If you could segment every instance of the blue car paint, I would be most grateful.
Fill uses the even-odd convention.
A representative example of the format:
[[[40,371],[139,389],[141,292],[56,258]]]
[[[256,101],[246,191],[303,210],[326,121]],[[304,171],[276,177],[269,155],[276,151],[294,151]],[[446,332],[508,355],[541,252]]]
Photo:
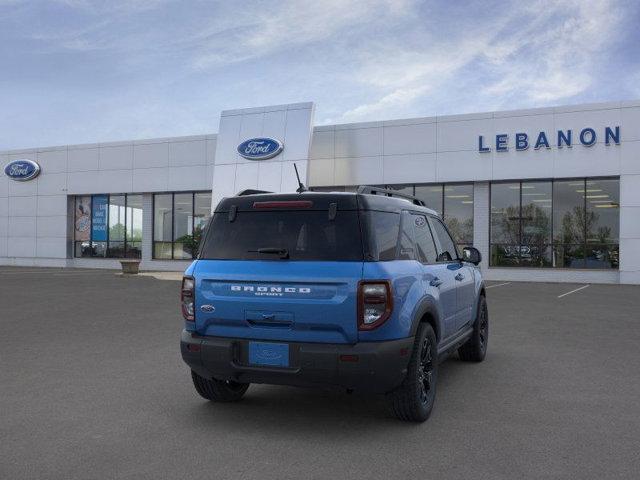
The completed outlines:
[[[354,313],[357,307],[357,285],[362,276],[363,262],[321,262],[268,260],[260,261],[202,260],[194,264],[189,272],[195,279],[195,323],[192,328],[200,335],[267,340],[330,343],[357,343],[358,331]],[[216,309],[211,312],[202,312],[201,305],[211,305]],[[277,293],[255,291],[257,288],[282,290]],[[287,289],[296,290],[288,294]],[[245,290],[252,287],[254,291]]]
[[[470,264],[457,262],[424,265],[414,260],[404,260],[380,262],[311,262],[195,260],[184,273],[196,279],[195,322],[185,322],[185,328],[202,335],[267,340],[330,343],[349,343],[393,340],[409,337],[421,303],[428,299],[435,308],[442,339],[446,339],[475,320],[478,299],[483,283],[477,268]],[[357,285],[360,280],[391,280],[394,307],[391,317],[376,330],[358,332],[355,318]],[[304,285],[325,290],[308,296],[256,297],[239,291],[235,296],[226,288],[234,285],[293,286]],[[471,303],[463,303],[455,276],[462,272],[470,281]],[[260,322],[260,315],[274,315],[274,325]],[[214,305],[214,312],[202,312],[201,305]],[[439,279],[443,282],[439,286],[432,285],[432,281]],[[334,289],[332,295],[326,288]]]

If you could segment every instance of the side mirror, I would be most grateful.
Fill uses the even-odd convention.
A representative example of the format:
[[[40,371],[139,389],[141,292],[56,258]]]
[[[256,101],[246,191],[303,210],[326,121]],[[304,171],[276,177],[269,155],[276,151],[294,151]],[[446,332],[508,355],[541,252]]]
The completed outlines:
[[[480,251],[474,247],[463,247],[463,261],[469,262],[475,264],[473,265],[478,265],[482,260]]]

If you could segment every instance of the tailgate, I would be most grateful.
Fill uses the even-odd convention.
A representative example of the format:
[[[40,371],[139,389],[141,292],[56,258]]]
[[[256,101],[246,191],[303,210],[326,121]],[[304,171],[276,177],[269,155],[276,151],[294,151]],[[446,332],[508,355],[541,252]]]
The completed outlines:
[[[195,315],[197,332],[204,335],[254,339],[305,342],[338,343],[357,343],[357,285],[362,276],[363,262],[276,261],[199,260],[193,273],[196,280]]]

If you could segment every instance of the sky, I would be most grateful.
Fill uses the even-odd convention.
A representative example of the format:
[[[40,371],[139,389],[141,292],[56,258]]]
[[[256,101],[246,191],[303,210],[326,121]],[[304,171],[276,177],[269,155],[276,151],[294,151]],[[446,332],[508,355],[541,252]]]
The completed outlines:
[[[220,112],[226,109],[310,101],[316,102],[315,124],[330,124],[634,99],[640,99],[640,2],[596,0],[533,1],[303,0],[243,1],[104,0],[60,0],[34,1],[0,0],[0,150],[45,146],[212,133],[217,132]]]

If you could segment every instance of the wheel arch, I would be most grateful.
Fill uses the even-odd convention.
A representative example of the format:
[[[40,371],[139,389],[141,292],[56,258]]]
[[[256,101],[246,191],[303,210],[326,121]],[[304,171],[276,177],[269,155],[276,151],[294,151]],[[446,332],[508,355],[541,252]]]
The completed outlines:
[[[436,341],[439,342],[441,338],[441,331],[440,318],[437,307],[432,299],[425,299],[417,309],[412,323],[411,336],[415,336],[419,326],[422,323],[428,323],[433,329],[436,336]]]

